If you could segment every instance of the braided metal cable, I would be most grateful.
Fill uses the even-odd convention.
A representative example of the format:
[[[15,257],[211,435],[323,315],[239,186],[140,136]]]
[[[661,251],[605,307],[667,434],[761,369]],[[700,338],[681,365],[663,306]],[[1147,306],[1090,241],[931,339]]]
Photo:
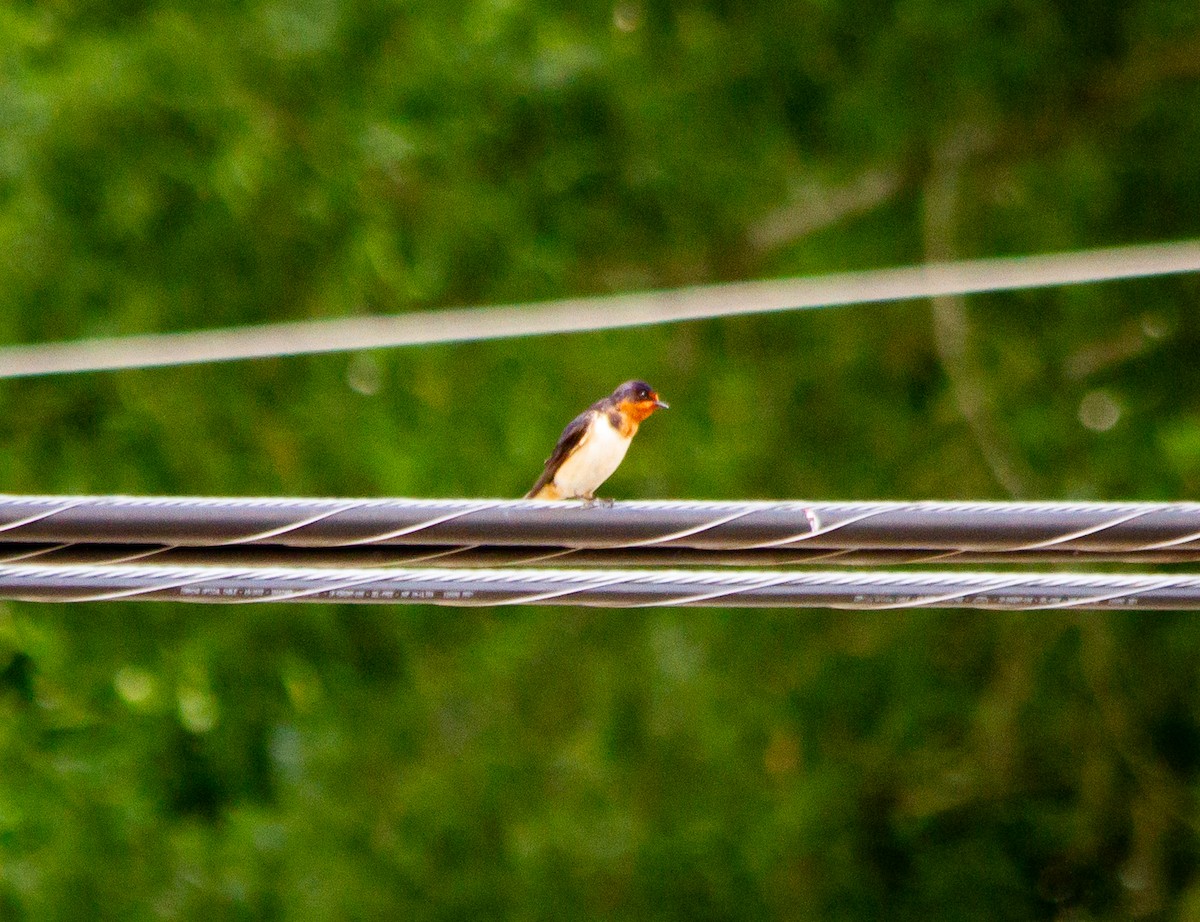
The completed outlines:
[[[1175,561],[1200,548],[1200,503],[800,502],[622,502],[611,505],[523,500],[223,498],[86,496],[0,496],[0,544],[112,544],[224,547],[263,545],[323,549],[410,546],[461,548],[528,548],[551,555],[567,549],[646,551],[683,548],[714,552],[909,552],[917,554],[1060,554],[1167,555]]]
[[[831,550],[803,547],[738,551],[677,547],[567,548],[548,546],[462,546],[408,545],[333,547],[295,547],[280,545],[179,546],[136,544],[33,544],[0,541],[0,563],[33,563],[63,565],[136,563],[162,565],[379,568],[384,567],[449,566],[457,568],[550,566],[593,567],[783,567],[823,565],[855,567],[1001,564],[1005,565],[1134,563],[1144,565],[1200,562],[1200,547],[1147,551],[1092,551],[1047,549],[1023,551],[950,551],[913,548]]]
[[[1200,609],[1200,577],[1185,575],[1134,576],[1098,574],[826,572],[635,570],[631,571],[275,568],[267,567],[53,566],[0,564],[0,598],[47,602],[163,600],[243,604],[265,602],[412,603],[454,606],[531,605],[575,605],[617,607],[681,606],[826,607],[850,609],[957,608],[1037,610],[1046,609]]]

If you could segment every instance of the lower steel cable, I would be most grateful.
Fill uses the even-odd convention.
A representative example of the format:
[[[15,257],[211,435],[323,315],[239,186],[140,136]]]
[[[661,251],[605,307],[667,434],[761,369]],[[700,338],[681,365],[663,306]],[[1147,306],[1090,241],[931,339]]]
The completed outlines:
[[[170,566],[56,566],[0,564],[0,598],[44,602],[91,602],[133,600],[168,600],[216,603],[305,602],[450,605],[454,606],[535,605],[579,605],[609,607],[690,606],[834,608],[843,609],[962,608],[1029,610],[1062,609],[1200,609],[1200,577],[1188,575],[1114,575],[1110,574],[826,572],[667,570],[373,569]]]

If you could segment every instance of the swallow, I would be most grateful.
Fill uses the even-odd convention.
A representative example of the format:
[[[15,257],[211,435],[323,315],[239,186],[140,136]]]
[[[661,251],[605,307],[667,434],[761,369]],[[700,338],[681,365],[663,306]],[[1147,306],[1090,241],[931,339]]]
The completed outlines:
[[[567,425],[546,463],[543,472],[525,498],[544,499],[567,499],[580,498],[590,501],[595,499],[594,492],[620,465],[640,424],[658,409],[665,409],[669,407],[645,381],[634,380],[623,383],[610,395],[596,402]]]

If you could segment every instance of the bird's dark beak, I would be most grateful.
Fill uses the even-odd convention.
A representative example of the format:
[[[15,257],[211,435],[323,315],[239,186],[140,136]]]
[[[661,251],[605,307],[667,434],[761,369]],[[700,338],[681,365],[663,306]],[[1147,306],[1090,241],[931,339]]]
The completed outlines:
[[[659,398],[656,393],[653,402],[655,407],[662,409],[669,409],[669,404]]]

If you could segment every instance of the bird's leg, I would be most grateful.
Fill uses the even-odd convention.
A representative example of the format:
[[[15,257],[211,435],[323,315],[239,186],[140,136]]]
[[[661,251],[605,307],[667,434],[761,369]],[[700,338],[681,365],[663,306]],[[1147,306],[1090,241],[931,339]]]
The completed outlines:
[[[600,498],[596,501],[605,508],[612,508],[616,501],[612,498]]]

